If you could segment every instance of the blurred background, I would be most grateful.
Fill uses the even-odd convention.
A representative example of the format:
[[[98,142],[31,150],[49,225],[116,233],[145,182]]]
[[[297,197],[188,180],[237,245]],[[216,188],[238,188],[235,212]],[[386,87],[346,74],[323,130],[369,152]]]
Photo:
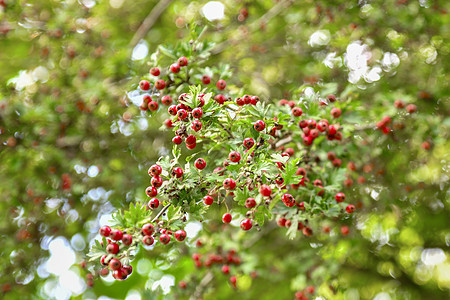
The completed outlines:
[[[72,0],[55,1],[0,0],[0,254],[0,299],[189,299],[177,286],[179,281],[198,282],[204,274],[196,269],[190,256],[195,250],[195,241],[200,237],[211,250],[219,245],[239,250],[245,272],[239,276],[237,291],[230,288],[226,277],[218,275],[203,291],[205,299],[294,299],[294,292],[313,284],[320,299],[448,299],[450,289],[449,138],[450,2],[442,0],[331,1],[235,0],[211,1]],[[212,66],[227,62],[235,74],[228,80],[235,89],[243,88],[268,103],[284,98],[298,101],[300,86],[325,83],[339,95],[350,97],[353,121],[364,127],[395,113],[394,101],[399,99],[417,106],[418,112],[395,142],[375,132],[355,136],[355,147],[349,150],[357,167],[351,176],[355,183],[346,193],[361,201],[362,210],[351,220],[331,222],[331,235],[318,234],[312,239],[286,239],[285,232],[268,223],[262,231],[250,237],[222,229],[219,223],[188,223],[188,241],[185,246],[167,250],[139,251],[133,264],[135,274],[121,283],[109,276],[96,280],[90,288],[85,277],[93,266],[84,266],[85,256],[100,226],[110,222],[112,213],[138,200],[146,201],[145,189],[149,182],[147,170],[160,156],[170,153],[170,132],[160,131],[165,117],[161,113],[149,118],[126,99],[126,92],[135,89],[142,75],[148,73],[150,55],[161,45],[172,45],[189,39],[192,25],[207,28],[201,39],[215,43],[208,63]],[[339,229],[345,225],[351,226],[350,234],[343,238]],[[209,210],[210,217],[220,220],[220,211]]]

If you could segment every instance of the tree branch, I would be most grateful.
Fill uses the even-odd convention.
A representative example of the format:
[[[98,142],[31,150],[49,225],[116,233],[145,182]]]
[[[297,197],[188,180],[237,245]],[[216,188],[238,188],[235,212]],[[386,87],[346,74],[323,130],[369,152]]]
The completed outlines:
[[[164,213],[171,205],[171,203],[168,204],[162,208],[160,212],[155,216],[156,217],[152,219],[151,223],[155,222],[163,213],[164,215]]]
[[[173,0],[161,0],[155,5],[148,15],[144,20],[134,35],[129,44],[130,47],[133,48],[137,45],[140,40],[145,37],[145,36],[158,19],[159,17]]]
[[[198,285],[193,296],[191,296],[190,300],[195,300],[201,297],[203,293],[204,288],[211,282],[214,277],[212,272],[210,270],[202,279]]]

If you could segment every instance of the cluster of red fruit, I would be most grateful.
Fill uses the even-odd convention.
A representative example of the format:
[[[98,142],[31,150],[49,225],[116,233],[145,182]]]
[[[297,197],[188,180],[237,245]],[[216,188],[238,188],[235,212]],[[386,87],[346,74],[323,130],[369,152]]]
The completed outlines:
[[[377,129],[378,129],[384,133],[382,134],[389,134],[392,130],[390,126],[392,121],[391,117],[387,116],[385,116],[376,125]],[[402,109],[406,107],[406,109],[407,113],[412,114],[416,112],[418,107],[414,104],[410,104],[406,105],[403,100],[395,100],[394,105],[397,109]],[[397,124],[397,128],[394,125],[394,129],[398,129],[402,129],[404,127],[400,124]]]
[[[307,295],[309,294],[311,295],[315,293],[315,287],[313,286],[309,286],[304,289],[305,290],[299,291],[298,290],[295,294],[295,299],[298,300],[307,300],[309,299]]]

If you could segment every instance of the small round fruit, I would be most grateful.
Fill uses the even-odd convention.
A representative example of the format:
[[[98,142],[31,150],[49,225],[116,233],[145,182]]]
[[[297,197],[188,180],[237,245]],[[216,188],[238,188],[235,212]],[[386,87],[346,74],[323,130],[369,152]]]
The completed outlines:
[[[132,266],[124,266],[123,265],[122,270],[127,276],[131,274],[133,269]]]
[[[107,245],[106,249],[107,253],[112,254],[117,254],[119,251],[119,245],[115,243],[111,243]]]
[[[225,274],[229,274],[230,269],[228,265],[223,265],[221,269],[222,273]]]
[[[156,80],[155,87],[156,89],[160,90],[164,89],[166,85],[164,80],[158,80],[157,82]]]
[[[207,195],[203,197],[203,201],[205,205],[212,205],[212,204],[214,200],[212,196],[208,195]]]
[[[294,107],[292,110],[292,112],[293,116],[298,117],[300,117],[301,116],[303,112],[301,108],[299,107]]]
[[[132,241],[133,241],[132,236],[128,234],[124,234],[122,238],[122,240],[123,244],[128,246],[131,245]]]
[[[114,230],[111,230],[110,236],[112,239],[117,241],[122,239],[123,235],[123,232],[121,230],[117,229],[112,229]]]
[[[151,186],[147,187],[146,191],[145,191],[148,197],[155,197],[158,193],[157,189],[155,187]]]
[[[219,80],[216,84],[216,85],[219,90],[224,90],[226,86],[226,84],[225,80],[221,80],[223,79]]]
[[[160,166],[156,164],[155,164],[151,166],[148,171],[149,175],[153,177],[155,176],[159,176],[162,172],[162,170],[161,166]]]
[[[189,135],[186,139],[186,141],[185,141],[187,145],[191,145],[196,144],[196,137],[193,135]]]
[[[186,232],[185,231],[180,229],[181,230],[177,230],[174,235],[176,240],[178,241],[182,241],[185,240],[186,236]]]
[[[198,132],[200,129],[201,131],[202,125],[203,124],[199,121],[195,120],[194,122],[193,120],[191,127],[194,131]]]
[[[265,184],[261,185],[261,186],[259,190],[260,194],[265,197],[270,197],[270,196],[272,192],[271,188],[269,188],[271,187]]]
[[[249,149],[253,147],[255,143],[254,139],[252,138],[245,138],[243,142],[244,147],[245,147]]]
[[[123,271],[124,270],[120,269],[118,270],[114,270],[113,273],[113,277],[118,280],[124,280],[128,277],[127,276]]]
[[[182,109],[181,109],[177,111],[177,115],[180,120],[183,120],[187,118],[188,114],[186,110]]]
[[[290,194],[287,194],[287,193],[283,195],[282,198],[283,203],[288,207],[293,207],[295,205],[295,201],[294,197]]]
[[[148,246],[153,245],[154,241],[154,240],[153,236],[147,235],[145,236],[144,236],[143,240],[142,240],[144,244]]]
[[[234,179],[230,178],[226,178],[223,182],[223,187],[227,190],[234,190],[236,187],[236,183]]]
[[[254,208],[256,206],[256,202],[254,198],[247,198],[245,201],[245,207],[249,209]]]
[[[233,152],[230,152],[228,157],[230,161],[237,163],[241,160],[241,156],[239,152],[235,151],[231,151]]]
[[[149,202],[148,206],[150,206],[148,207],[152,209],[156,209],[158,208],[160,203],[158,199],[156,198],[152,198]]]
[[[183,56],[184,57],[180,57],[177,62],[179,66],[185,66],[189,63],[188,62],[187,58]]]
[[[340,228],[342,235],[347,236],[349,234],[350,230],[348,226],[343,226]]]
[[[244,106],[245,104],[245,100],[241,97],[237,97],[236,100],[235,99],[237,105],[240,106]]]
[[[227,213],[225,213],[222,218],[223,223],[226,223],[227,224],[231,222],[232,218],[231,214]]]
[[[147,80],[144,80],[140,81],[139,85],[140,89],[146,91],[144,90],[149,90],[150,86],[150,84]]]
[[[207,75],[203,75],[201,81],[202,79],[202,83],[206,85],[210,84],[211,80],[211,78]]]
[[[251,99],[250,104],[255,105],[260,101],[259,97],[257,96],[252,96]]]
[[[206,167],[206,163],[204,159],[202,158],[198,158],[195,162],[195,167],[200,170],[202,170]]]
[[[172,140],[173,143],[178,145],[182,143],[183,141],[182,137],[178,136],[175,136]]]
[[[122,266],[121,262],[120,261],[120,260],[113,258],[112,260],[111,258],[109,265],[112,270],[119,270]]]
[[[247,219],[242,220],[240,224],[241,229],[245,230],[246,231],[250,230],[252,228],[253,224],[252,220],[247,218]]]
[[[152,101],[148,103],[148,108],[150,111],[154,111],[158,110],[159,106],[157,102],[153,101]]]
[[[236,284],[237,280],[236,276],[231,276],[229,280],[231,285],[235,288],[236,288]]]
[[[345,200],[345,194],[343,193],[337,193],[335,196],[335,198],[338,203],[340,202],[344,202]]]
[[[214,99],[217,103],[222,105],[226,100],[225,96],[220,94],[219,94],[215,96]]]
[[[150,74],[154,76],[158,76],[160,75],[160,71],[159,68],[155,67],[154,67],[150,69]]]
[[[151,181],[152,186],[156,187],[157,188],[161,186],[163,182],[163,180],[160,176],[156,176],[152,178]]]
[[[417,106],[413,104],[410,104],[406,106],[406,111],[410,114],[415,113],[417,110]]]
[[[171,72],[175,73],[179,73],[180,71],[180,65],[176,63],[173,63],[170,67]]]
[[[346,208],[347,213],[353,213],[355,210],[355,206],[350,204],[350,206],[349,204]]]
[[[144,235],[151,236],[155,231],[155,230],[154,226],[150,223],[147,223],[142,226],[142,232]]]
[[[196,147],[196,143],[192,143],[194,144],[186,144],[186,148],[190,149],[191,150],[195,148]]]
[[[107,266],[108,264],[106,261],[107,255],[102,255],[100,261],[103,266]]]
[[[341,115],[341,111],[340,109],[335,107],[335,109],[334,107],[331,111],[331,116],[334,118],[339,118]]]
[[[161,236],[159,238],[160,242],[165,245],[169,243],[170,241],[170,236],[167,234],[161,234]]]
[[[192,116],[197,119],[200,119],[202,117],[203,113],[202,109],[197,107],[198,108],[193,109],[192,112]]]
[[[161,103],[167,106],[171,105],[172,103],[172,99],[170,95],[166,95],[161,98]]]
[[[257,131],[261,131],[265,129],[265,122],[261,120],[257,120],[259,121],[256,121],[254,125],[254,129]]]
[[[172,176],[177,177],[175,178],[180,178],[182,177],[184,173],[182,169],[183,168],[178,167],[174,167],[172,170]]]
[[[109,226],[105,225],[101,227],[99,231],[100,235],[101,235],[105,237],[109,237],[111,232],[111,228]]]

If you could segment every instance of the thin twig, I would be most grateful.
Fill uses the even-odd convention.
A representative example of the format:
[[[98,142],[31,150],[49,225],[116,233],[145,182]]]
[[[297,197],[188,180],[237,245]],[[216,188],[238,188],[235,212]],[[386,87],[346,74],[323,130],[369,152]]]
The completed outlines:
[[[161,0],[155,5],[148,15],[144,20],[134,35],[130,42],[129,47],[134,48],[142,38],[146,37],[145,36],[158,19],[159,17],[173,0]]]
[[[231,139],[234,139],[234,137],[229,129],[228,129],[220,122],[218,122],[223,129],[228,133]]]
[[[168,204],[162,208],[160,212],[155,216],[156,217],[152,219],[151,223],[155,222],[163,213],[164,215],[164,213],[171,205],[171,203]]]
[[[194,295],[192,295],[190,299],[195,300],[202,296],[204,288],[211,282],[214,277],[212,272],[210,270],[202,279],[199,284],[198,284],[196,289]]]

